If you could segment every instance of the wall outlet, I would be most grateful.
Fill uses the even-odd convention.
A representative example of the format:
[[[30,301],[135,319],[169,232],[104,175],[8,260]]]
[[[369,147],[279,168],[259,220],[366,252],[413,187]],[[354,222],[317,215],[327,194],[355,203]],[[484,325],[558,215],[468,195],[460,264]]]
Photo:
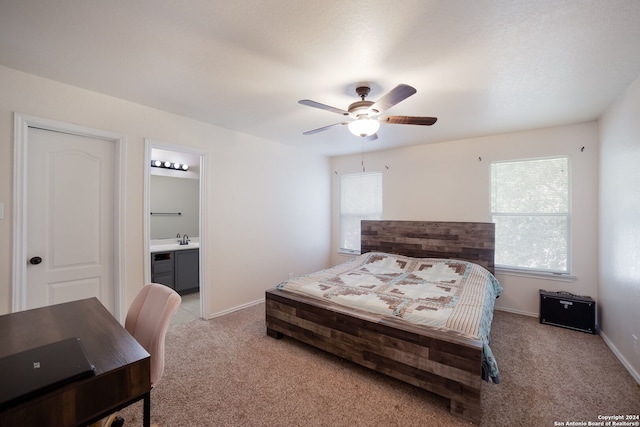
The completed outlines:
[[[635,334],[632,334],[633,346],[634,352],[639,355],[640,355],[640,349],[639,345],[638,338]]]

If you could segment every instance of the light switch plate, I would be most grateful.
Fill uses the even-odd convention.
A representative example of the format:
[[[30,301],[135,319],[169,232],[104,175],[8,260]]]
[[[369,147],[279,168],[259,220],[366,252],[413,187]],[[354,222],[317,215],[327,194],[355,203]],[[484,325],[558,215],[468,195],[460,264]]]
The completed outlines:
[[[0,202],[0,220],[4,219],[4,203]]]

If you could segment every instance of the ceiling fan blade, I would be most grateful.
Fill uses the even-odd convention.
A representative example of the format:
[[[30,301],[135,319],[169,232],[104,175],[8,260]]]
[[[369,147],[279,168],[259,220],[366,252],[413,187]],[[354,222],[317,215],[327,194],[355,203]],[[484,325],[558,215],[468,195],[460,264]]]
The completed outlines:
[[[432,117],[425,117],[403,116],[386,116],[380,118],[379,121],[384,123],[395,124],[401,124],[420,125],[429,126],[435,124],[438,118]]]
[[[340,123],[336,123],[319,128],[304,132],[302,133],[305,135],[309,135],[324,131],[334,126],[341,125],[345,125],[349,123],[345,122],[342,122]]]
[[[411,86],[404,84],[400,84],[387,93],[370,107],[371,110],[375,110],[378,114],[383,112],[417,92],[417,90]]]
[[[335,107],[330,106],[310,100],[304,99],[297,102],[300,104],[316,108],[333,112],[339,114],[347,116],[349,115],[348,111],[343,110]]]

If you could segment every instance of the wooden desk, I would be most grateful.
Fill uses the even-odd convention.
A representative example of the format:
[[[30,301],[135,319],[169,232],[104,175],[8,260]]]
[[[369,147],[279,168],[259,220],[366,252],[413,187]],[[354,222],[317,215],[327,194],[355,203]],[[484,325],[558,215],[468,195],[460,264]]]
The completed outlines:
[[[70,384],[9,408],[0,413],[0,427],[43,426],[57,427],[84,426],[144,398],[144,427],[150,426],[150,356],[144,349],[105,308],[96,298],[87,299],[0,316],[0,357],[8,355],[70,337],[80,337],[88,357],[95,367],[96,375]]]

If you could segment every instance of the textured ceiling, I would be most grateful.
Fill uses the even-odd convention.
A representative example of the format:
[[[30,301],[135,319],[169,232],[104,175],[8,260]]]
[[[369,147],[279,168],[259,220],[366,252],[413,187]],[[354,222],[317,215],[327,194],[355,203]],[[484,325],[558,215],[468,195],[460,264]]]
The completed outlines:
[[[640,73],[640,0],[563,0],[348,1],[237,0],[233,1],[181,0],[1,0],[0,5],[0,65],[208,122],[233,130],[332,155],[451,140],[594,120]],[[308,136],[302,132],[341,121],[341,115],[300,105],[296,101],[306,98],[343,109],[358,99],[354,92],[358,82],[367,82],[372,86],[371,100],[375,100],[401,82],[414,86],[418,93],[388,110],[389,114],[439,117],[435,126],[382,125],[378,140],[367,142],[350,134],[345,126]]]

